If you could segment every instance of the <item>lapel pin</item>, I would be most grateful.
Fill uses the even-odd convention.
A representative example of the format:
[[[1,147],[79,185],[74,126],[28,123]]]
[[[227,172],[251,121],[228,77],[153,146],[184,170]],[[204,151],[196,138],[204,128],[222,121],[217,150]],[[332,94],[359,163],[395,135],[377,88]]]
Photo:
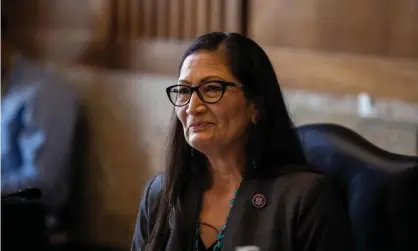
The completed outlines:
[[[261,208],[263,208],[266,204],[266,200],[263,194],[255,194],[252,199],[253,206],[260,209]]]

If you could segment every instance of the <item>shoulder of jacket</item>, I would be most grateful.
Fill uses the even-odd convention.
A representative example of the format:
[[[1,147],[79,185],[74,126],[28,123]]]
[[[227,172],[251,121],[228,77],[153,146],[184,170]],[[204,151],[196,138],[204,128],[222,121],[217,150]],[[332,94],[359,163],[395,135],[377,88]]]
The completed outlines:
[[[162,174],[158,174],[151,178],[150,180],[146,186],[145,187],[145,191],[144,198],[146,202],[148,208],[156,208],[158,205],[159,199],[163,189],[163,176]]]
[[[324,172],[310,165],[289,165],[287,166],[282,167],[283,171],[283,173],[287,175],[291,175],[296,179],[302,179],[308,181],[316,182],[318,180],[328,179],[328,175]]]
[[[325,173],[309,165],[289,165],[278,168],[276,174],[271,176],[270,179],[274,187],[275,186],[285,186],[291,188],[294,190],[301,190],[303,191],[308,188],[320,183],[327,182],[330,180],[329,176]]]
[[[268,178],[272,178],[272,177],[277,179],[282,177],[286,177],[290,176],[295,177],[322,177],[327,176],[326,173],[325,173],[310,165],[299,164],[297,165],[286,165],[280,166],[276,168],[271,168],[266,174],[262,174],[261,177]]]
[[[153,178],[152,177],[148,183],[147,187],[149,195],[150,196],[152,197],[157,196],[162,192],[163,186],[163,174],[160,173],[160,174],[155,175]]]
[[[329,179],[328,175],[327,175],[323,173],[319,173],[306,171],[302,171],[300,172],[290,173],[286,175],[283,176],[283,178],[287,178],[290,179],[295,182],[300,182],[308,186],[312,184],[313,183],[319,183]]]

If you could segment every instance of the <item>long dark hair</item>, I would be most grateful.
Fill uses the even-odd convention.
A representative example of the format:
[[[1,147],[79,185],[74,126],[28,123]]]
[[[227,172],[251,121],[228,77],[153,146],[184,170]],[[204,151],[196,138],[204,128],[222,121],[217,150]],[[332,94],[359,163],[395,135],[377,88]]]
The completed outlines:
[[[228,60],[229,66],[233,74],[243,85],[245,95],[247,99],[255,103],[258,114],[257,122],[251,131],[247,148],[247,162],[251,162],[244,176],[269,176],[283,165],[306,164],[306,160],[294,124],[289,116],[278,80],[272,65],[267,55],[259,45],[250,39],[240,34],[235,33],[213,32],[201,36],[192,43],[184,54],[179,67],[180,69],[185,59],[190,55],[203,50],[210,51],[223,50]],[[181,233],[173,238],[179,238],[175,241],[180,245],[179,250],[187,250],[192,241],[196,219],[187,218],[184,196],[188,188],[201,191],[202,187],[197,187],[192,181],[198,179],[209,179],[209,172],[205,162],[205,156],[197,151],[192,156],[191,151],[193,151],[186,141],[183,132],[182,124],[174,114],[167,157],[167,168],[164,174],[163,181],[164,185],[160,200],[156,221],[145,249],[149,251],[164,250],[169,234],[169,225],[174,223]],[[254,162],[257,168],[250,168]]]

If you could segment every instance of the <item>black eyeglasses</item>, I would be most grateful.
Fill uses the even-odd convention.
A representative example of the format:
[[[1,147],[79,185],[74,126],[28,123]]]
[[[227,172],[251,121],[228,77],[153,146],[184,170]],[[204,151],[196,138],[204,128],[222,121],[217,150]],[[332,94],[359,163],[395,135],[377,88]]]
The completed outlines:
[[[167,88],[166,91],[169,99],[173,105],[178,107],[186,105],[190,102],[191,97],[194,91],[196,91],[200,99],[204,102],[210,104],[215,103],[221,100],[224,94],[227,87],[242,87],[242,85],[231,82],[220,81],[211,81],[205,82],[198,86],[193,87],[186,85],[174,85]]]

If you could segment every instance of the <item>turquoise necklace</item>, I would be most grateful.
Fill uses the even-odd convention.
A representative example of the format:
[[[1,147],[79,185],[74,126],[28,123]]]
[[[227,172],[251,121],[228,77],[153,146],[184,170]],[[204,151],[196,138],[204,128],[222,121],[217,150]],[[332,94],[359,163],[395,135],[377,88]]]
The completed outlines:
[[[231,210],[234,204],[238,191],[238,188],[235,192],[234,196],[231,200],[230,203],[230,207],[228,216],[227,216],[225,224],[221,227],[221,229],[217,235],[217,239],[213,247],[213,251],[220,251],[221,248],[223,243],[224,236],[226,231],[226,227],[229,217],[231,213]],[[199,239],[200,235],[199,226],[200,226],[199,222],[197,222],[196,227],[196,234],[195,238],[194,249],[195,251],[199,251]]]

